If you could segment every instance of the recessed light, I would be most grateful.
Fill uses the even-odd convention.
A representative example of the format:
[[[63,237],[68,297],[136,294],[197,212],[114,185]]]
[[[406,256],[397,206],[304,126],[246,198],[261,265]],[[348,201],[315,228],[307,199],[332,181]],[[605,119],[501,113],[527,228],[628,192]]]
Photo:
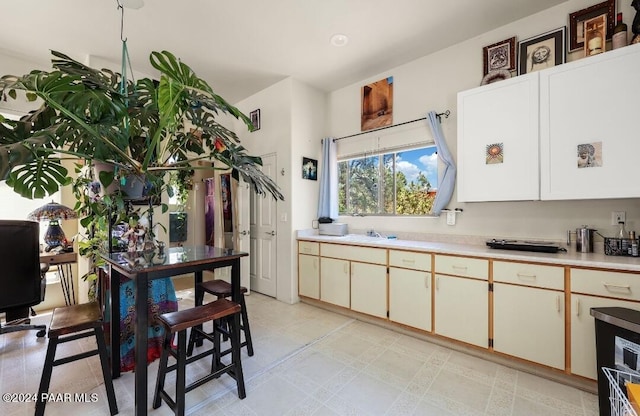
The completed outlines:
[[[330,40],[331,44],[338,47],[345,46],[348,42],[349,40],[347,36],[343,34],[334,34],[331,38]]]

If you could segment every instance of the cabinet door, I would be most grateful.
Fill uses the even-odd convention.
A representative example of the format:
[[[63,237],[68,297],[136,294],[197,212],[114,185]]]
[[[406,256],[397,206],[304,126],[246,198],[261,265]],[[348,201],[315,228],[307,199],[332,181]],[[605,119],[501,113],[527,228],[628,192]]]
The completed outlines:
[[[593,318],[590,313],[590,309],[594,307],[620,307],[640,310],[640,303],[592,296],[571,294],[571,373],[596,380],[598,370],[596,356],[595,331],[595,323]]]
[[[494,283],[494,350],[500,352],[559,369],[564,369],[565,338],[564,325],[564,292],[496,283]]]
[[[316,256],[300,254],[298,258],[299,270],[299,295],[317,299],[320,297],[320,291],[319,258]]]
[[[391,267],[389,271],[389,320],[427,331],[431,331],[431,273],[422,271],[403,269]]]
[[[351,265],[351,309],[360,312],[383,318],[387,318],[387,275],[385,266],[352,262]]]
[[[458,201],[488,201],[533,200],[539,199],[539,168],[538,164],[539,128],[538,109],[539,97],[538,72],[529,74],[462,92],[458,94],[458,168],[457,192]],[[491,156],[490,149],[501,149],[500,154]]]
[[[349,261],[329,258],[321,258],[320,299],[323,301],[341,306],[346,308],[350,308],[350,266]]]
[[[434,299],[435,305],[435,333],[447,337],[485,348],[488,348],[488,285],[486,281],[449,276],[435,275],[435,295]]]
[[[541,200],[621,198],[640,197],[640,181],[636,180],[640,143],[637,132],[638,109],[636,99],[640,93],[640,78],[637,70],[640,66],[640,44],[631,46],[555,67],[540,72],[540,100]],[[584,150],[585,159],[577,154]]]

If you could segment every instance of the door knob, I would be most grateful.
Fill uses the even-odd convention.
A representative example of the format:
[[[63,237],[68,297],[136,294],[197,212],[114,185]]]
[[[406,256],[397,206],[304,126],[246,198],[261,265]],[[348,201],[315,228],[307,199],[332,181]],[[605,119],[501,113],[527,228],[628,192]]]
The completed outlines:
[[[249,234],[248,233],[245,229],[245,231],[241,231],[239,234],[244,236]]]
[[[272,236],[275,236],[276,235],[275,231],[270,231],[272,232],[266,232],[266,234],[268,234]]]

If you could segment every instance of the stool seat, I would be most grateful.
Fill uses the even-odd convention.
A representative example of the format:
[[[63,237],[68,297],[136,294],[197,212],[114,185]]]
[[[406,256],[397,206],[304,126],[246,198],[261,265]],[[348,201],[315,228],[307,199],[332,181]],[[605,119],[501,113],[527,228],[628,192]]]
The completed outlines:
[[[93,356],[99,355],[108,402],[111,415],[116,415],[118,411],[109,364],[109,359],[106,346],[101,308],[97,302],[86,303],[55,308],[52,315],[48,333],[49,338],[45,360],[37,396],[35,416],[44,416],[46,401],[46,395],[49,389],[53,367]],[[55,358],[57,347],[60,344],[88,337],[95,336],[97,348],[72,355],[68,355],[58,359]]]
[[[102,315],[99,307],[96,302],[74,305],[55,309],[51,321],[49,328],[48,337],[57,337],[68,334],[98,327],[102,327]]]
[[[205,281],[200,284],[204,291],[205,291],[220,298],[225,297],[230,297],[232,294],[232,288],[231,284],[224,280],[218,279],[213,280]],[[244,294],[248,292],[247,287],[241,286],[241,293]]]
[[[227,281],[219,279],[211,280],[202,282],[198,285],[204,290],[201,293],[199,300],[202,304],[204,292],[210,293],[220,299],[232,297],[232,285]],[[241,323],[240,328],[244,333],[245,337],[245,341],[241,343],[241,347],[246,347],[248,356],[253,356],[254,352],[246,305],[244,294],[248,292],[247,288],[241,285],[241,295],[239,301],[242,309],[241,312]],[[188,355],[192,354],[195,338],[191,337],[189,342]],[[227,335],[224,330],[223,332],[226,340]]]
[[[239,331],[242,306],[238,303],[223,298],[210,303],[179,311],[166,313],[159,316],[158,320],[165,329],[165,335],[162,352],[160,359],[153,403],[153,408],[158,409],[163,401],[167,403],[176,416],[184,416],[186,408],[185,394],[205,383],[226,373],[236,380],[239,399],[244,399],[246,395],[240,353]],[[212,354],[213,356],[210,373],[187,385],[186,381],[186,365]],[[187,342],[186,333],[190,327],[192,335],[196,332],[213,343],[213,348],[196,355],[187,358]],[[220,333],[217,329],[217,322],[225,322],[229,330],[232,346],[231,350],[232,358],[230,364],[222,365],[220,349]],[[175,399],[169,395],[164,386],[167,373],[176,369],[175,388]],[[214,330],[212,334],[208,334],[201,329],[201,325],[208,321],[214,321]],[[168,363],[169,354],[176,359],[176,363],[169,367]],[[174,345],[172,339],[177,333],[177,341]]]
[[[167,313],[160,315],[159,320],[168,331],[172,333],[178,332],[212,320],[217,320],[235,313],[241,312],[241,305],[226,299],[220,299],[219,301],[213,302],[187,309]]]

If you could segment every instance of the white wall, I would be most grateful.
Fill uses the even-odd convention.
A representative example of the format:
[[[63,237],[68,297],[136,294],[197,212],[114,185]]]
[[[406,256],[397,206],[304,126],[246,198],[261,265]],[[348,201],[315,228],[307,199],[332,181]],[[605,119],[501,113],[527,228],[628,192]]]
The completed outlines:
[[[250,154],[261,156],[277,153],[276,181],[286,200],[277,202],[277,299],[289,303],[297,301],[297,268],[295,230],[302,228],[310,228],[312,219],[316,218],[318,191],[317,181],[302,180],[302,157],[316,158],[320,151],[320,140],[325,130],[325,94],[294,79],[288,78],[235,105],[246,115],[257,108],[261,111],[261,129],[254,132],[247,132],[240,121],[235,123],[235,131]]]
[[[593,4],[592,0],[570,0],[565,3],[438,52],[332,92],[328,96],[328,134],[337,137],[360,132],[360,87],[388,76],[394,76],[394,124],[423,117],[431,110],[439,112],[449,109],[453,114],[442,122],[443,131],[452,153],[456,155],[457,92],[478,86],[482,78],[482,47],[515,36],[522,40],[568,24],[568,15]],[[413,218],[385,217],[382,226],[379,217],[341,217],[339,221],[348,223],[352,230],[376,229],[381,232],[443,234],[458,236],[508,237],[565,240],[567,229],[574,229],[586,223],[606,235],[614,235],[616,227],[610,225],[610,212],[614,210],[627,211],[627,230],[640,229],[640,204],[638,199],[536,202],[458,203],[455,196],[448,207],[464,209],[455,226],[447,226],[444,218]],[[631,24],[634,14],[628,2],[618,2],[631,36]],[[568,60],[580,59],[584,54],[580,51],[571,54]],[[607,97],[600,97],[601,103],[607,103]],[[630,97],[630,103],[635,102],[635,97]],[[423,129],[429,132],[426,122]]]

